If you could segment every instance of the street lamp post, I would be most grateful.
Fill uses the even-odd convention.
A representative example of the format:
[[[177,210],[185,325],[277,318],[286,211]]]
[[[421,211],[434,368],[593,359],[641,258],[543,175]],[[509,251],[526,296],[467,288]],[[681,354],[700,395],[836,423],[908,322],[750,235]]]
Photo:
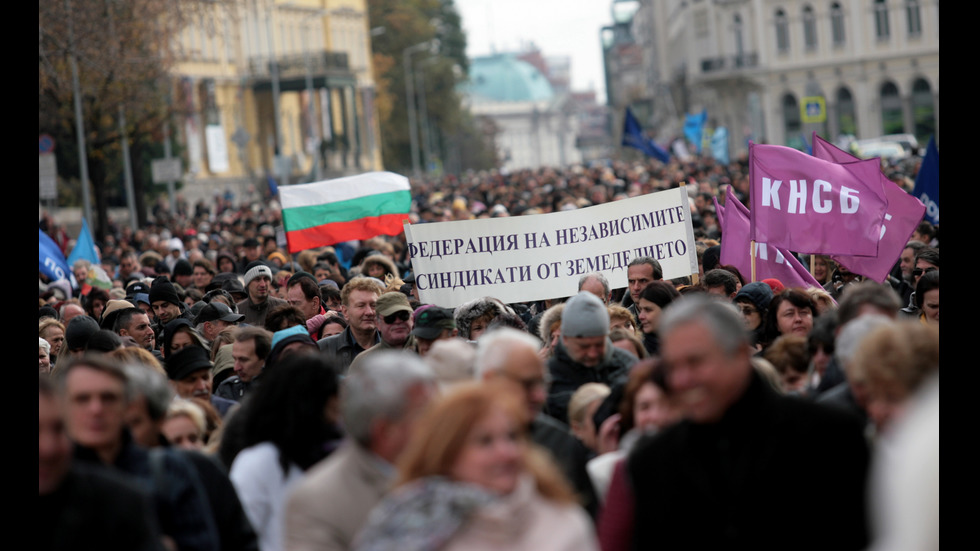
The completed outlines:
[[[409,133],[411,156],[414,177],[419,178],[421,174],[419,159],[419,147],[417,139],[417,126],[415,102],[414,79],[411,61],[411,54],[428,49],[433,46],[433,41],[429,40],[406,48],[403,52],[403,62],[406,86],[406,105],[408,112]]]

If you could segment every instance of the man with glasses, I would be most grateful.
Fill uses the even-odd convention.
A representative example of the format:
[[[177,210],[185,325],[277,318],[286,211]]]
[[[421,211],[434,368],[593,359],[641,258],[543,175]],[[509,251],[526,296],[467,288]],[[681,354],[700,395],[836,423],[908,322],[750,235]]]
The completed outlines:
[[[381,341],[356,357],[351,364],[350,369],[353,373],[370,356],[380,351],[402,349],[412,352],[416,352],[416,338],[412,335],[413,325],[412,309],[406,295],[398,291],[384,293],[377,299],[376,308],[376,323],[381,337]]]

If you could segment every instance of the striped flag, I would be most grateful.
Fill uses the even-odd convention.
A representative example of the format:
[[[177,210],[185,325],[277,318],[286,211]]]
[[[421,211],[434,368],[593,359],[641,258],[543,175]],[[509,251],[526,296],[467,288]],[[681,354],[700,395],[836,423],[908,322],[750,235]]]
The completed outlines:
[[[403,224],[411,207],[410,183],[406,177],[388,172],[373,172],[354,176],[319,182],[280,187],[280,199],[283,211],[283,221],[290,253],[351,240],[367,239],[379,235],[395,235],[403,231]]]

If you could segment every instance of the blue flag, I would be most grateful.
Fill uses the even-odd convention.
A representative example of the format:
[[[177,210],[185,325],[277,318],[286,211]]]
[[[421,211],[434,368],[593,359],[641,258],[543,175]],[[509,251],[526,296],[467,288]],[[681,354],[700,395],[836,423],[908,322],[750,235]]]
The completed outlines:
[[[56,281],[62,279],[70,279],[72,274],[61,251],[56,243],[46,234],[39,227],[39,271],[52,281]]]
[[[669,153],[665,150],[657,145],[654,141],[645,137],[642,128],[630,109],[626,108],[623,130],[622,145],[638,149],[648,156],[652,157],[666,164],[670,158]]]
[[[728,144],[728,135],[727,128],[723,127],[720,127],[715,129],[711,139],[711,148],[713,157],[720,163],[727,165],[730,162]]]
[[[278,196],[279,192],[278,191],[278,186],[275,179],[271,175],[267,175],[267,182],[270,192],[270,194],[274,197]]]
[[[72,250],[67,260],[67,265],[73,266],[75,262],[80,259],[88,260],[91,264],[99,265],[101,262],[86,220],[83,217],[82,227],[75,246]]]
[[[919,169],[912,195],[919,199],[926,207],[925,218],[935,225],[939,225],[939,153],[933,136],[928,143],[926,154]]]
[[[684,134],[687,139],[696,146],[696,152],[700,152],[702,148],[702,143],[703,129],[707,118],[706,109],[699,114],[689,114],[685,116]]]

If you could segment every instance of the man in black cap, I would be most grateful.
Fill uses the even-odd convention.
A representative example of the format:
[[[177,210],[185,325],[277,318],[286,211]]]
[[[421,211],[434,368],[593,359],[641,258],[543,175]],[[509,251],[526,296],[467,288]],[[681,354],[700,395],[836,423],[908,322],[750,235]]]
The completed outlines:
[[[416,338],[418,354],[422,357],[427,355],[434,342],[456,338],[458,334],[453,310],[434,306],[428,306],[417,309],[414,316],[414,328],[411,334]]]
[[[231,308],[225,304],[219,301],[213,301],[202,308],[194,320],[196,330],[205,338],[208,343],[211,343],[218,334],[223,330],[228,327],[236,325],[243,320],[246,316],[232,312]]]
[[[209,401],[223,418],[228,411],[236,402],[212,394],[212,378],[211,371],[212,365],[207,351],[199,346],[193,345],[184,348],[173,354],[166,361],[166,371],[172,387],[177,395],[186,399],[196,398]]]
[[[181,301],[173,284],[165,277],[160,276],[155,280],[149,291],[149,302],[152,308],[153,314],[157,321],[157,325],[161,328],[175,319],[182,317],[190,320],[189,314],[186,311],[186,307]]]

